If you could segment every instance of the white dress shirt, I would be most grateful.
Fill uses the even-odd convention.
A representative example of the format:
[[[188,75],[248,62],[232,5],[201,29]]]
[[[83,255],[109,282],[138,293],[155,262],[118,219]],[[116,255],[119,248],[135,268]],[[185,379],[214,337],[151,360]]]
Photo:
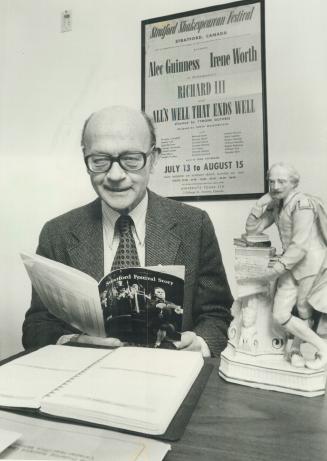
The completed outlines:
[[[110,273],[112,264],[119,245],[119,236],[114,234],[115,224],[120,215],[119,213],[112,209],[102,201],[103,231],[104,262],[104,275]],[[133,219],[134,225],[132,231],[135,242],[140,264],[143,268],[145,264],[145,221],[148,204],[148,196],[147,192],[145,196],[142,200],[128,215]]]

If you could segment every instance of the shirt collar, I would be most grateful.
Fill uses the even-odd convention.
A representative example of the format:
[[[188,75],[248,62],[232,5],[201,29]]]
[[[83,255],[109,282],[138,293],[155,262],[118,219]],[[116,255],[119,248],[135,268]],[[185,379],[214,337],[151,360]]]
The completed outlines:
[[[134,222],[135,229],[137,238],[142,245],[144,244],[145,236],[145,222],[148,205],[148,193],[146,190],[146,193],[144,197],[138,205],[129,214],[133,220]]]
[[[145,221],[148,204],[148,193],[147,190],[144,197],[141,201],[129,214],[133,220],[135,229],[135,233],[138,240],[141,245],[144,245],[145,235]],[[120,215],[119,213],[111,208],[103,201],[101,201],[102,211],[103,223],[109,242],[112,244],[114,238],[114,234],[115,224]]]

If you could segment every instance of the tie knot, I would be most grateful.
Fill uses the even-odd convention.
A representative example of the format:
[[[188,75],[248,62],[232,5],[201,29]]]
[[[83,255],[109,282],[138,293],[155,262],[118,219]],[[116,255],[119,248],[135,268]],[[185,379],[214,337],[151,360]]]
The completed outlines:
[[[131,230],[133,222],[132,218],[128,215],[121,215],[117,220],[116,225],[118,230],[121,235],[125,235],[130,232],[131,232]]]

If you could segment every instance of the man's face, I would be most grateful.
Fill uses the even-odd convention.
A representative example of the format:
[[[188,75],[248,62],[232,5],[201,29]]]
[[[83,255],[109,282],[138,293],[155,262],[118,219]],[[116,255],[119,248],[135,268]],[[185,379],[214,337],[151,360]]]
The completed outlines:
[[[281,166],[276,166],[271,169],[269,176],[269,185],[271,197],[275,200],[285,200],[295,187],[295,184],[291,181],[289,173],[287,169]]]
[[[154,292],[155,295],[158,299],[165,300],[165,293],[164,289],[160,288],[156,288]]]
[[[138,292],[139,290],[139,288],[137,284],[133,284],[132,287],[132,288],[134,292]]]
[[[94,115],[89,122],[86,131],[84,141],[84,155],[100,154],[109,155],[116,158],[122,153],[131,152],[148,152],[151,147],[150,143],[151,139],[148,127],[141,113],[124,108],[108,108]],[[150,173],[155,162],[157,153],[153,152],[147,159],[147,164],[140,170],[131,172],[124,169],[115,161],[107,173],[97,173],[89,172],[93,188],[101,199],[112,209],[121,213],[128,213],[138,205],[145,195]]]

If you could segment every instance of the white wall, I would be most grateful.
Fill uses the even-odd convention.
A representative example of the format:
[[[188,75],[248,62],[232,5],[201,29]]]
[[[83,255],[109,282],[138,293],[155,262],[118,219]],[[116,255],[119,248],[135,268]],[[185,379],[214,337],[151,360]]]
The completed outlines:
[[[85,118],[94,110],[110,104],[124,104],[140,108],[141,68],[141,53],[140,20],[223,3],[218,0],[41,0],[0,0],[0,161],[2,222],[0,232],[1,275],[0,282],[0,358],[21,350],[21,324],[30,299],[30,285],[19,257],[19,250],[34,251],[42,224],[48,219],[92,199],[94,195],[84,170],[79,147],[80,130]],[[326,149],[326,75],[327,71],[325,22],[327,7],[325,0],[266,0],[266,35],[269,154],[270,164],[285,159],[294,164],[303,175],[303,188],[307,191],[327,198],[325,183],[327,170]],[[216,201],[196,204],[208,211],[216,228],[231,285],[234,292],[232,237],[242,233],[245,219],[252,201]],[[73,9],[73,31],[68,33],[60,33],[60,12],[66,9]]]

